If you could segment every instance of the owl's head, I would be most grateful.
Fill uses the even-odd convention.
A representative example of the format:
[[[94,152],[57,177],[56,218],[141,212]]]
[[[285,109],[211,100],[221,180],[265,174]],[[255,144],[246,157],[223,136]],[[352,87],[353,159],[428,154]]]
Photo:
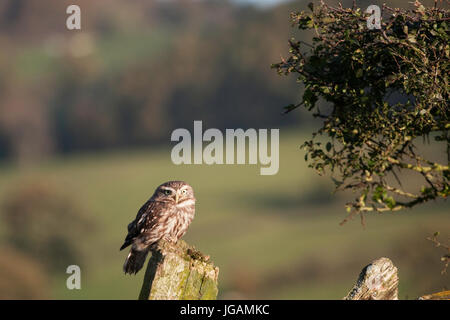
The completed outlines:
[[[158,201],[168,202],[172,202],[177,205],[182,203],[187,200],[195,200],[193,188],[185,182],[181,181],[170,181],[162,184],[157,188],[153,196],[154,199]]]

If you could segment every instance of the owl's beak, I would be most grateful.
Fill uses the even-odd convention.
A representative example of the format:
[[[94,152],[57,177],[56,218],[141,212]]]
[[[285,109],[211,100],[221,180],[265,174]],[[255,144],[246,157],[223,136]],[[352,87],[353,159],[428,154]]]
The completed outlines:
[[[178,202],[179,198],[179,194],[177,191],[175,197],[176,197],[175,199],[176,201],[176,205]]]

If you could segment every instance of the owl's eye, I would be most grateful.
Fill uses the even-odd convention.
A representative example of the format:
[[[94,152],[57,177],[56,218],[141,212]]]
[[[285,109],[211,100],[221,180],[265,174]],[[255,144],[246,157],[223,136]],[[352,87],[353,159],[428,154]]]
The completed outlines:
[[[186,189],[183,189],[182,192],[182,194],[186,194],[187,193]]]
[[[164,189],[164,191],[163,191],[165,195],[171,195],[172,191],[168,189]]]

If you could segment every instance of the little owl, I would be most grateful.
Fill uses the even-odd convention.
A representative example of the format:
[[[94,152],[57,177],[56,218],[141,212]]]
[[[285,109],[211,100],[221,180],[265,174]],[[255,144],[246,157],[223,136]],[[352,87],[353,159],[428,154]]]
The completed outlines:
[[[194,218],[195,210],[195,199],[193,189],[190,185],[182,181],[169,181],[159,186],[155,191],[151,198],[140,208],[135,219],[128,226],[128,233],[123,244],[120,249],[121,250],[131,245],[131,249],[124,264],[123,269],[125,273],[136,274],[143,266],[148,253],[158,241],[162,239],[176,243],[186,232],[189,225]]]

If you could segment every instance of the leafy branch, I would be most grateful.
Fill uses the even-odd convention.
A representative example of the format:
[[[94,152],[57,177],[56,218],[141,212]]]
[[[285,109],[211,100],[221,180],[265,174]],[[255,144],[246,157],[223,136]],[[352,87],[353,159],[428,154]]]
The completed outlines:
[[[444,274],[447,272],[448,267],[450,263],[450,243],[444,244],[439,241],[438,240],[439,232],[435,232],[432,237],[427,237],[427,241],[428,240],[434,243],[435,247],[438,248],[440,247],[447,251],[447,253],[441,257],[441,261],[445,262],[444,263],[444,267],[441,273]]]
[[[303,106],[315,116],[323,120],[323,125],[302,146],[306,151],[305,161],[320,174],[330,171],[337,190],[349,189],[359,193],[356,199],[346,204],[350,219],[354,214],[403,210],[435,199],[446,199],[450,193],[450,134],[449,81],[450,67],[449,25],[450,11],[436,6],[426,8],[416,0],[413,9],[407,10],[382,6],[383,17],[380,30],[367,29],[367,19],[369,15],[355,5],[351,8],[331,7],[323,2],[317,7],[309,5],[311,12],[291,12],[292,25],[301,30],[311,30],[314,35],[312,45],[305,46],[303,41],[289,39],[289,57],[271,66],[281,75],[294,74],[304,86],[302,101],[284,108],[287,113]],[[419,137],[433,139],[435,144],[446,147],[447,163],[438,163],[421,154],[416,145]],[[402,184],[404,176],[417,174],[423,181],[420,190],[407,190]],[[326,113],[319,110],[320,100],[330,105],[332,109]],[[325,145],[317,141],[319,135],[327,139]]]

